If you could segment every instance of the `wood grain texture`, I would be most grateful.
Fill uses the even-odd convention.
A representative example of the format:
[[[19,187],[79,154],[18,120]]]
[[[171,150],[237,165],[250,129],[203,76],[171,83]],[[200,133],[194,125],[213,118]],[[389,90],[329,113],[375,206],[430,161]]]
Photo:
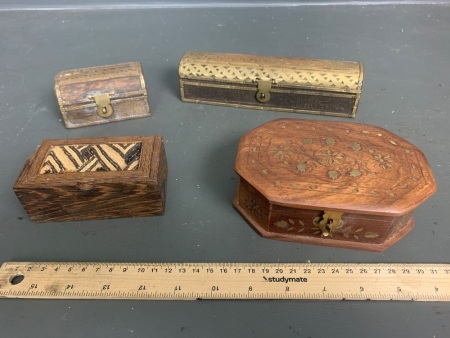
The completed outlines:
[[[33,222],[73,221],[79,220],[160,215],[164,213],[166,183],[167,179],[167,166],[162,137],[156,135],[143,137],[120,137],[62,140],[45,140],[35,153],[28,159],[14,186],[15,193]],[[41,174],[40,169],[52,148],[63,145],[72,144],[104,144],[107,143],[142,143],[139,166],[136,170],[128,171],[112,171],[72,172],[53,174]]]
[[[205,103],[259,109],[266,109],[293,112],[328,115],[351,117],[355,116],[360,97],[363,80],[363,65],[357,62],[288,58],[237,54],[215,53],[187,52],[180,61],[179,71],[181,94],[181,99],[188,102]],[[261,102],[257,99],[258,83],[262,80],[271,82],[270,98],[265,102]]]
[[[236,162],[236,171],[241,179],[233,204],[238,210],[262,236],[276,239],[379,251],[393,244],[413,228],[412,211],[436,191],[436,185],[429,166],[423,153],[410,143],[382,128],[360,124],[290,119],[281,119],[272,121],[245,134],[240,140]],[[325,211],[343,213],[339,223],[329,220],[324,221]]]
[[[325,237],[318,233],[313,234],[295,233],[290,232],[288,227],[285,229],[289,231],[272,231],[268,230],[258,222],[252,214],[241,204],[237,193],[233,200],[233,206],[252,227],[259,235],[265,238],[270,239],[307,244],[327,246],[380,252],[385,250],[396,243],[411,231],[414,227],[414,220],[412,216],[403,222],[398,221],[394,227],[388,231],[390,234],[384,237],[380,237],[378,241],[371,241],[367,239],[363,239],[363,241],[355,240],[352,237],[348,238],[344,238],[337,236]],[[366,219],[359,219],[360,224],[369,224]],[[301,210],[297,214],[304,216]],[[373,229],[375,224],[370,224]],[[306,210],[305,214],[311,213]],[[317,216],[322,213],[316,212]],[[381,229],[375,227],[378,231]]]
[[[55,77],[55,91],[66,128],[74,128],[92,125],[119,121],[127,119],[146,117],[151,115],[147,92],[141,65],[138,61],[126,63],[69,70],[59,72]],[[97,107],[94,96],[103,93],[108,94],[113,112],[111,116],[103,117],[97,114]]]

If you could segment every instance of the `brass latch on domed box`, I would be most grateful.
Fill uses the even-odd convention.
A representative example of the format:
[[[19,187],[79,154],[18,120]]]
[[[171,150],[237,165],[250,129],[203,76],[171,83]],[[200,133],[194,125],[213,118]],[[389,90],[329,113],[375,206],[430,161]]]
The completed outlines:
[[[93,99],[94,99],[97,106],[97,114],[105,119],[113,114],[113,109],[111,105],[110,97],[110,93],[102,93],[100,94],[93,95],[88,98]]]

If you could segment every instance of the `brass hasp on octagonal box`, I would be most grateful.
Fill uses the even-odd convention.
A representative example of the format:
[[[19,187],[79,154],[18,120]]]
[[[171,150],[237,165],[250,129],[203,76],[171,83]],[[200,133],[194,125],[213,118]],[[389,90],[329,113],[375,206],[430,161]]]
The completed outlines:
[[[405,236],[414,226],[413,211],[437,190],[431,170],[423,153],[415,146],[385,129],[363,124],[293,119],[278,119],[267,123],[243,135],[239,144],[235,169],[240,178],[233,205],[261,236],[274,239],[305,243],[375,251],[383,251]]]

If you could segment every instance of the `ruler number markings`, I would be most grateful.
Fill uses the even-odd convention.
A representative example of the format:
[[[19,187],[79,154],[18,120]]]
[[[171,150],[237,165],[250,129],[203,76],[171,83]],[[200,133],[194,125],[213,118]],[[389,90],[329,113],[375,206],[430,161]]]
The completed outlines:
[[[262,298],[293,299],[338,299],[342,294],[342,299],[367,299],[380,298],[389,293],[391,299],[400,299],[404,298],[419,299],[421,295],[413,292],[423,280],[428,282],[419,290],[427,300],[441,300],[450,298],[450,288],[449,284],[450,266],[446,264],[329,264],[295,264],[271,263],[265,264],[247,263],[69,263],[10,263],[8,281],[9,291],[0,289],[0,296],[17,295],[31,295],[49,299],[52,294],[70,298],[81,294],[85,295],[94,294],[101,298],[127,298],[126,293],[139,300],[159,296],[154,299],[191,299],[193,294],[208,298],[227,298],[231,297],[258,299]],[[64,282],[63,286],[50,285],[49,279],[56,277]],[[158,275],[157,280],[166,282],[168,286],[161,289],[161,285],[156,285],[151,276]],[[26,287],[16,287],[22,281],[14,282],[17,277],[27,280]],[[126,287],[119,281],[127,280]]]

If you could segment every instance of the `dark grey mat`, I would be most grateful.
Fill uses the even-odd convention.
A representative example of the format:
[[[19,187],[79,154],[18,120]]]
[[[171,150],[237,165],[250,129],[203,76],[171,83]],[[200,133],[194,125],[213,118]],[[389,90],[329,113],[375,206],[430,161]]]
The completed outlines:
[[[108,11],[0,12],[0,261],[22,260],[43,261],[202,261],[241,262],[448,262],[450,256],[449,199],[450,136],[449,132],[450,80],[449,54],[450,6],[329,6],[289,8],[112,10]],[[365,65],[365,85],[356,121],[381,126],[409,140],[424,151],[435,175],[439,192],[418,209],[415,215],[416,229],[395,246],[381,254],[273,241],[260,238],[234,210],[231,204],[236,182],[233,166],[239,136],[250,129],[277,117],[324,119],[316,116],[287,114],[183,103],[179,99],[177,68],[182,55],[187,49],[363,61]],[[1,336],[8,337],[233,337],[435,337],[449,337],[450,304],[445,303],[266,301],[139,302],[135,301],[50,301],[0,300],[0,318]],[[44,138],[64,138],[117,135],[143,135],[163,133],[169,165],[167,213],[162,217],[66,223],[32,224],[12,191],[12,186],[27,157]],[[150,118],[71,130],[64,129],[53,92],[53,77],[59,70],[134,60],[143,62],[153,114]]]

